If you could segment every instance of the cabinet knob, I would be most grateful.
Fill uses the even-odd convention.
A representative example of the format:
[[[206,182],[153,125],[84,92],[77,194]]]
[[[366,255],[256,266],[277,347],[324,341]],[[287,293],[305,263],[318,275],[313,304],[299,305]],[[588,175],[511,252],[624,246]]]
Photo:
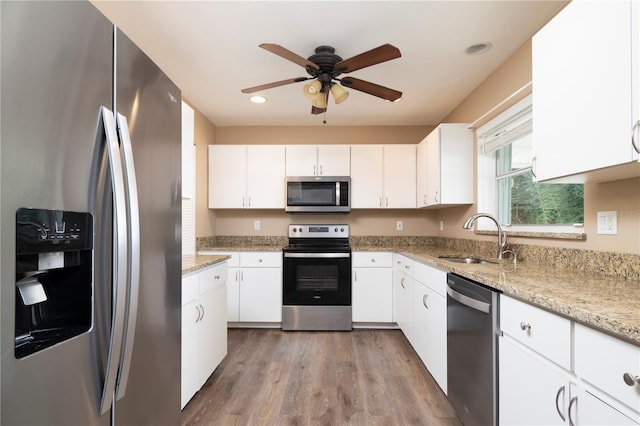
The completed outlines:
[[[625,383],[629,386],[635,386],[636,384],[640,384],[640,376],[633,376],[632,374],[628,373],[624,373],[623,375],[623,379]]]
[[[531,329],[531,325],[529,323],[521,322],[520,325],[521,330],[524,331],[530,331]]]
[[[375,263],[375,258],[372,258],[371,261],[373,263]]]
[[[264,261],[261,259],[258,260],[260,264],[261,263]]]

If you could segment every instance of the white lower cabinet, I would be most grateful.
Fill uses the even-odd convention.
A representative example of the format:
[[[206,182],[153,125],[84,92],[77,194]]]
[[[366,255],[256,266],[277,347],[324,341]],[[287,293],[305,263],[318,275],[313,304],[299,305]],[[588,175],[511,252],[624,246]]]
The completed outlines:
[[[356,322],[389,323],[393,322],[392,253],[380,252],[354,252],[352,256],[352,268],[353,272],[352,283],[352,320]]]
[[[499,338],[499,422],[503,425],[552,425],[569,424],[568,413],[569,398],[571,389],[568,371],[564,372],[533,352],[518,346],[516,342],[505,335]]]
[[[394,319],[409,341],[424,364],[445,394],[447,390],[447,334],[446,273],[440,270],[412,260],[402,255],[396,254],[394,260],[393,293],[393,309]]]
[[[227,334],[226,317],[227,289],[226,285],[227,275],[227,264],[219,264],[183,277],[182,282],[181,371],[181,407],[185,406],[195,393],[199,390],[227,354]]]
[[[408,340],[411,341],[413,334],[413,320],[412,297],[413,278],[409,274],[414,264],[414,261],[404,256],[396,254],[394,258],[393,283],[393,318]]]
[[[282,318],[282,252],[235,252],[213,251],[200,251],[199,254],[230,255],[228,275],[227,321],[231,323],[266,323],[281,322]]]
[[[500,301],[500,318],[503,335],[499,339],[499,423],[506,425],[640,425],[640,383],[630,385],[625,382],[625,373],[637,376],[640,369],[640,348],[580,324],[501,294]]]
[[[414,348],[425,365],[442,390],[447,394],[447,305],[446,296],[439,291],[446,285],[446,273],[437,269],[416,262],[415,271],[416,275],[413,290],[413,318],[414,322],[413,331]]]

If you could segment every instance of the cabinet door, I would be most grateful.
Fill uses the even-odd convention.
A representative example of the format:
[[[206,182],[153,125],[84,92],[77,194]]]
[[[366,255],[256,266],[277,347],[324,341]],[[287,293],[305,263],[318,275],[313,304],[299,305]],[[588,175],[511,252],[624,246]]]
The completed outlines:
[[[317,149],[318,166],[317,170],[319,175],[326,176],[350,176],[350,147],[347,145],[319,145]]]
[[[246,204],[246,147],[239,145],[209,145],[209,181],[208,204],[208,208],[244,208]]]
[[[616,425],[620,426],[625,425],[636,425],[638,424],[614,408],[585,390],[580,388],[576,406],[576,412],[572,412],[572,418],[574,424],[583,425],[598,425],[605,426]]]
[[[440,204],[441,200],[440,196],[441,172],[441,155],[440,130],[438,127],[426,137],[426,155],[428,159],[428,164],[426,174],[426,205],[428,206]]]
[[[443,391],[447,393],[447,321],[446,298],[438,294],[422,283],[415,281],[413,291],[413,301],[414,323],[413,328],[414,348],[431,374]]]
[[[281,322],[282,314],[282,268],[242,268],[241,273],[240,296],[240,321],[249,322]]]
[[[416,145],[386,145],[384,148],[384,207],[393,208],[416,208]]]
[[[198,322],[200,315],[199,301],[196,299],[182,307],[181,318],[181,407],[183,408],[200,388],[198,374]]]
[[[570,386],[567,376],[558,369],[554,369],[548,362],[543,361],[541,357],[529,351],[517,346],[507,337],[499,337],[499,420],[501,425],[550,425],[569,424],[568,409]]]
[[[227,322],[237,322],[240,320],[239,315],[240,281],[240,268],[228,268],[227,293]]]
[[[197,333],[198,335],[198,388],[202,386],[222,360],[226,354],[227,350],[227,320],[226,303],[227,299],[226,286],[222,286],[208,292],[203,295],[199,298],[200,307],[202,312]]]
[[[354,268],[353,272],[352,303],[352,316],[354,322],[393,322],[393,317],[392,313],[393,307],[392,268]]]
[[[407,274],[394,271],[394,287],[393,300],[394,310],[393,312],[395,321],[403,332],[406,338],[411,342],[413,338],[413,324],[412,293],[412,280]]]
[[[382,191],[383,179],[383,147],[374,145],[351,145],[351,208],[378,208],[382,207],[383,195]]]
[[[265,209],[276,208],[283,209],[285,205],[285,150],[284,146],[274,145],[248,145],[247,150],[247,208],[260,208]]]
[[[317,147],[314,145],[286,145],[286,176],[313,176],[317,175]]]
[[[538,180],[550,179],[629,162],[633,160],[633,149],[630,142],[632,92],[631,81],[631,1],[604,2],[594,1],[576,1],[570,3],[534,36],[532,61],[533,101],[533,141],[536,158],[535,171]]]
[[[426,138],[418,144],[416,151],[416,205],[418,208],[427,206],[427,175],[429,167],[427,152],[427,141]]]

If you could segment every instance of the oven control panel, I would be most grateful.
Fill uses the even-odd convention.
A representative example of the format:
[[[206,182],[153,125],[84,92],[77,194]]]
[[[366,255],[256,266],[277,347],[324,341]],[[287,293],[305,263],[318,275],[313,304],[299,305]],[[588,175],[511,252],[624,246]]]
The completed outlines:
[[[343,224],[297,224],[295,225],[289,225],[288,232],[289,238],[349,238],[349,225]]]

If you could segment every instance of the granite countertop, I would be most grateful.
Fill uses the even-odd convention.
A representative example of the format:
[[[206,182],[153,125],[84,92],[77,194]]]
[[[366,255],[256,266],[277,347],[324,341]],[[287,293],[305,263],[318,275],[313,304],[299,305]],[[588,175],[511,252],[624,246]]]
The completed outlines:
[[[507,260],[494,264],[461,264],[437,258],[441,255],[470,255],[465,252],[457,252],[441,247],[409,246],[395,245],[391,247],[352,244],[352,251],[384,251],[400,253],[415,260],[448,272],[453,272],[502,292],[507,295],[567,317],[584,324],[601,330],[640,346],[640,281],[636,279],[575,271],[569,268],[551,267],[539,262],[522,262],[515,264]],[[277,244],[261,245],[244,244],[219,247],[203,247],[198,251],[281,251],[282,245]],[[221,256],[197,256],[201,257],[214,258]]]
[[[581,273],[566,269],[544,267],[535,263],[523,263],[515,264],[508,260],[495,264],[461,264],[437,258],[441,255],[464,255],[468,253],[454,253],[447,249],[422,247],[408,249],[396,248],[392,250],[415,260],[448,272],[453,272],[502,292],[507,295],[567,317],[584,324],[604,331],[640,346],[640,284],[637,280],[601,275]]]
[[[230,256],[226,255],[187,255],[182,257],[182,275],[198,271],[207,267],[212,266],[230,259]]]

